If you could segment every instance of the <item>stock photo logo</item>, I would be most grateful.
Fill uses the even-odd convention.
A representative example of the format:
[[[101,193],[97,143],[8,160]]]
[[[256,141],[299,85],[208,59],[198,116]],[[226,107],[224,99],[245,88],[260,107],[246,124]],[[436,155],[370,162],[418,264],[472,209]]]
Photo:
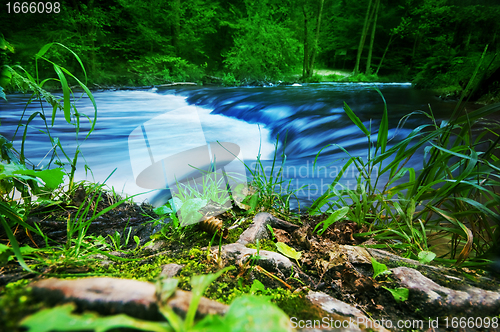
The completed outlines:
[[[238,144],[230,142],[207,142],[197,110],[196,106],[187,106],[160,115],[146,122],[134,129],[128,138],[128,145],[132,169],[135,181],[138,186],[145,189],[170,190],[169,201],[179,220],[183,226],[199,222],[203,216],[199,211],[203,211],[204,215],[216,216],[228,210],[233,206],[234,201],[241,202],[244,197],[238,197],[237,193],[247,187],[246,172],[243,162],[243,154]]]

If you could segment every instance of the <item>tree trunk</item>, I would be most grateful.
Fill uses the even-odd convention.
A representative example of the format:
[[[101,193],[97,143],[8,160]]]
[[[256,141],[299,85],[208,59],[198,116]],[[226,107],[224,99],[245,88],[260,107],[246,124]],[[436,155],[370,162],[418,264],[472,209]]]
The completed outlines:
[[[303,8],[304,22],[304,52],[303,69],[303,73],[302,75],[303,79],[307,78],[308,72],[309,58],[308,33],[308,29],[307,25],[308,25],[307,15],[305,7],[305,5],[303,5],[302,10]]]
[[[181,55],[180,54],[179,46],[180,24],[180,6],[181,8],[180,0],[174,0],[172,5],[173,9],[173,17],[174,19],[172,31],[172,45],[174,48],[177,56]]]
[[[380,5],[380,0],[375,0],[376,2],[374,11],[375,11],[374,15],[373,24],[370,42],[369,51],[367,60],[366,71],[366,75],[369,75],[371,71],[371,63],[373,48],[377,22],[379,5]]]
[[[90,49],[91,57],[91,71],[94,76],[96,72],[96,56],[95,41],[97,33],[97,28],[95,24],[94,25],[94,20],[90,19],[87,24],[88,24],[88,28],[87,32],[90,39],[90,45],[91,51]],[[90,17],[94,17],[94,0],[89,0],[87,9]]]
[[[315,57],[317,53],[319,39],[321,22],[322,11],[323,11],[324,0],[320,0],[319,9],[317,20],[316,34],[314,42],[314,47],[312,51],[312,54],[309,69],[309,76],[307,77],[311,77],[314,69],[315,59]]]
[[[377,76],[380,69],[385,58],[387,52],[391,43],[392,43],[394,35],[392,34],[391,34],[387,45],[385,49],[382,57],[375,73]]]
[[[355,66],[354,71],[355,75],[359,73],[359,68],[361,56],[365,41],[368,29],[369,20],[371,9],[372,4],[372,0],[369,0],[369,2],[366,14],[363,28],[358,49]]]
[[[413,44],[412,55],[412,59],[414,58],[416,51],[418,43],[419,37],[418,31],[415,35],[414,46]]]

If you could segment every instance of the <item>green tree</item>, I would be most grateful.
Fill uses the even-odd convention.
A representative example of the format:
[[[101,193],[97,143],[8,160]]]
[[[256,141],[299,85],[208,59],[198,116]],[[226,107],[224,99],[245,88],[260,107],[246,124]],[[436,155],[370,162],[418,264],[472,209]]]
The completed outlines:
[[[278,78],[295,70],[299,64],[300,44],[296,37],[292,28],[292,22],[289,18],[288,7],[280,2],[274,2],[269,0],[261,1],[245,0],[246,12],[242,13],[236,24],[238,30],[234,37],[234,46],[226,53],[224,62],[229,70],[235,73],[240,78],[246,78],[250,77],[258,79]]]
[[[302,10],[304,24],[303,39],[303,47],[304,51],[303,62],[303,70],[302,77],[306,79],[312,76],[317,55],[319,51],[319,43],[322,17],[324,4],[324,0],[318,0],[312,3],[308,1],[303,2],[301,6]]]

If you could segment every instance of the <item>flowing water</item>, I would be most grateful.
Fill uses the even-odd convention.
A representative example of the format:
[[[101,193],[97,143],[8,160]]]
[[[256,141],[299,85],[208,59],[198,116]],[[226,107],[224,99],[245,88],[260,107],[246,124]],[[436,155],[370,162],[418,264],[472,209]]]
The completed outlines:
[[[381,91],[387,103],[389,115],[389,146],[406,136],[416,127],[430,121],[424,115],[411,116],[402,129],[398,127],[399,120],[406,114],[420,110],[429,112],[429,104],[436,118],[443,119],[452,113],[455,103],[440,100],[428,92],[413,89],[410,84],[324,83],[281,87],[183,87],[143,90],[93,92],[99,111],[95,131],[85,140],[89,122],[83,118],[79,138],[83,157],[79,157],[76,178],[102,182],[116,169],[106,183],[120,193],[133,194],[148,191],[136,183],[137,175],[155,161],[209,142],[230,142],[240,147],[238,156],[252,167],[259,152],[264,166],[270,171],[276,142],[279,155],[287,155],[283,175],[293,188],[308,187],[297,192],[299,199],[306,205],[325,191],[347,160],[347,156],[335,143],[343,147],[353,155],[367,157],[367,138],[350,120],[343,110],[345,101],[366,126],[371,129],[375,140],[384,106],[383,100],[374,87]],[[43,167],[49,162],[51,146],[41,119],[37,118],[29,125],[25,147],[25,154],[33,164]],[[1,134],[12,140],[29,95],[12,94],[8,96],[8,102],[0,100]],[[60,111],[50,134],[59,139],[69,155],[73,156],[76,146],[75,129],[66,123]],[[92,117],[94,108],[86,96],[76,101],[77,111]],[[353,187],[359,172],[352,166],[342,177],[342,185]],[[40,103],[34,102],[27,107],[24,123],[30,114],[41,110]],[[137,197],[136,201],[158,197],[158,193],[150,193]],[[19,149],[24,127],[15,136],[15,147]],[[409,163],[417,169],[423,160],[418,156]],[[84,160],[92,171],[85,173]],[[322,150],[314,169],[315,156]],[[52,109],[45,106],[45,113],[50,114]]]

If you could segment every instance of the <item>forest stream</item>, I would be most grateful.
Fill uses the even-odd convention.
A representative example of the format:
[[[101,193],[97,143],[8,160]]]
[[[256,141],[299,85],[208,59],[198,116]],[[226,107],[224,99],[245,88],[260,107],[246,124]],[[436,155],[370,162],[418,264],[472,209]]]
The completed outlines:
[[[417,328],[443,326],[449,317],[468,316],[477,318],[473,324],[488,322],[487,332],[499,326],[496,313],[500,304],[497,280],[482,272],[464,269],[472,277],[463,279],[462,270],[430,265],[419,256],[404,256],[397,241],[376,239],[369,229],[374,216],[366,214],[361,221],[343,217],[357,205],[332,207],[331,214],[323,213],[328,206],[304,213],[332,184],[353,190],[361,177],[353,163],[339,175],[351,156],[367,160],[369,143],[367,137],[349,117],[345,109],[351,108],[371,134],[371,143],[375,143],[385,106],[388,110],[388,149],[409,136],[414,129],[425,124],[441,125],[453,112],[457,102],[442,100],[427,91],[414,89],[409,83],[375,84],[351,83],[320,83],[289,86],[231,87],[180,86],[94,92],[98,118],[93,132],[86,138],[94,110],[90,98],[75,96],[76,109],[82,116],[78,143],[82,152],[76,168],[76,180],[90,180],[90,187],[79,186],[66,201],[39,205],[30,212],[25,222],[42,233],[16,232],[19,245],[57,250],[77,240],[83,264],[70,251],[58,257],[65,262],[36,266],[38,274],[27,272],[13,261],[1,268],[0,286],[7,285],[2,304],[22,298],[30,299],[22,307],[10,306],[0,313],[0,325],[37,324],[37,320],[74,307],[56,307],[25,318],[41,308],[39,302],[56,303],[74,301],[77,308],[97,311],[103,317],[94,319],[97,327],[107,315],[121,312],[139,319],[162,320],[157,306],[169,305],[182,317],[195,289],[188,285],[192,276],[222,271],[226,274],[206,289],[196,315],[223,314],[230,325],[231,310],[248,310],[247,320],[260,316],[262,298],[255,297],[250,304],[240,305],[236,297],[244,293],[267,295],[282,311],[277,311],[277,320],[265,318],[274,311],[262,313],[262,322],[256,322],[259,331],[309,331],[311,319],[328,318],[331,325],[318,331],[352,331],[342,324],[357,320],[355,331],[406,331],[407,326],[393,326],[392,322],[417,322]],[[171,191],[180,190],[180,173],[187,178],[201,170],[210,174],[222,169],[225,187],[219,192],[232,193],[229,207],[208,198],[198,207],[199,197],[184,199],[181,209],[173,199],[167,206]],[[294,193],[289,206],[277,208],[272,202],[256,210],[251,201],[238,198],[241,188],[234,173],[249,183],[243,196],[266,198],[255,191],[251,177],[253,170],[260,168],[271,178],[278,175],[283,185],[270,187]],[[11,93],[7,102],[1,101],[3,135],[13,141],[18,152],[24,128],[16,129],[19,120],[41,110],[37,101],[25,106],[30,96]],[[47,169],[51,156],[51,145],[44,131],[44,124],[38,116],[28,126],[24,149],[29,162],[39,168]],[[76,148],[75,133],[59,112],[51,130],[52,139],[58,138],[67,154],[73,155]],[[175,276],[179,278],[179,290],[164,303],[153,282],[166,282]],[[425,161],[423,150],[417,150],[404,164],[419,171]],[[118,195],[136,195],[133,201],[154,204],[121,204]],[[92,184],[104,182],[114,190],[95,194],[101,188]],[[423,254],[442,255],[434,245],[433,252],[422,250]],[[99,278],[57,279],[76,275]],[[389,178],[383,177],[376,185],[383,187]],[[467,110],[477,109],[477,105],[469,104]],[[337,221],[326,223],[338,214]],[[203,191],[211,182],[203,182]],[[82,234],[80,228],[89,220]],[[372,327],[379,320],[386,323]],[[398,211],[395,220],[405,213]]]
[[[389,115],[389,138],[388,147],[409,134],[417,126],[432,122],[422,114],[412,115],[402,127],[400,121],[403,116],[416,111],[432,112],[438,123],[451,115],[457,102],[441,100],[428,91],[416,90],[408,83],[375,84],[353,83],[323,83],[298,86],[250,87],[187,87],[108,91],[95,91],[94,95],[98,109],[96,129],[84,142],[88,121],[82,119],[82,132],[79,137],[83,155],[77,168],[77,179],[85,179],[84,159],[90,168],[96,182],[102,182],[116,169],[106,183],[117,192],[131,195],[149,191],[136,185],[137,169],[145,169],[150,161],[148,155],[132,149],[129,135],[144,123],[154,124],[147,130],[152,149],[164,157],[206,142],[232,142],[240,147],[241,156],[253,170],[258,153],[269,174],[271,168],[275,144],[279,140],[277,164],[281,164],[283,149],[286,156],[283,177],[294,189],[303,188],[296,193],[301,204],[310,205],[312,201],[323,193],[343,167],[348,157],[336,144],[346,149],[351,155],[366,158],[368,151],[367,139],[343,111],[344,101],[371,130],[375,141],[385,103],[375,88],[379,89],[386,101]],[[32,163],[41,167],[49,162],[51,145],[46,135],[38,130],[43,130],[43,121],[38,117],[30,124],[24,153]],[[8,103],[2,102],[2,134],[11,140],[29,95],[9,95]],[[75,134],[66,124],[60,111],[52,135],[58,138],[70,153],[75,149]],[[190,116],[174,118],[179,122],[168,129],[158,125],[168,113],[180,109]],[[340,183],[352,189],[360,172],[352,166],[342,175]],[[92,117],[93,109],[90,100],[86,96],[76,101],[77,111]],[[161,203],[168,194],[155,192],[137,197],[136,202],[148,199]],[[193,136],[184,130],[200,124],[202,129],[201,135]],[[408,164],[418,169],[423,160],[416,154]],[[25,117],[40,109],[38,102],[28,105]],[[22,134],[21,129],[17,134],[18,143]],[[86,179],[93,181],[90,172]],[[315,164],[315,157],[321,151]],[[45,113],[53,111],[46,108]]]

